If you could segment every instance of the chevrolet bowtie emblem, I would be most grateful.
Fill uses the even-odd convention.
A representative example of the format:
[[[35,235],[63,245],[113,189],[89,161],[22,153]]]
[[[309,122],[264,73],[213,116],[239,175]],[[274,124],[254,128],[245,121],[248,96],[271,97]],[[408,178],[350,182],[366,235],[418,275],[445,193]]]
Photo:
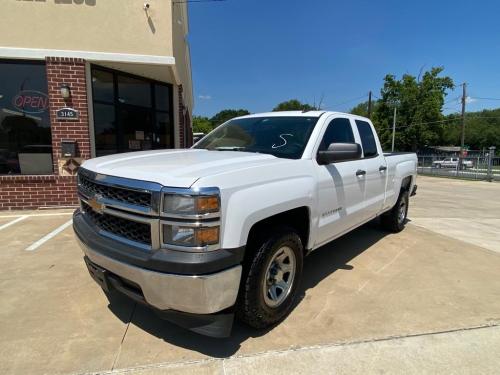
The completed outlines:
[[[90,199],[88,201],[89,206],[96,212],[98,213],[102,213],[105,207],[105,205],[99,202],[99,198],[100,199],[103,197],[99,195],[95,195]]]

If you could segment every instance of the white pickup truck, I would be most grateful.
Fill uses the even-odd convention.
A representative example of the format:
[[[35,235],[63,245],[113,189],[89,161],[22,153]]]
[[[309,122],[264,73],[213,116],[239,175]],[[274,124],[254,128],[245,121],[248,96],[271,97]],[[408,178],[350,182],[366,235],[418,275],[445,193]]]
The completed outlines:
[[[432,166],[432,167],[437,168],[452,168],[456,169],[458,168],[460,163],[460,159],[455,157],[449,157],[451,158],[446,158],[441,160],[437,160],[433,161]],[[467,160],[463,159],[462,162],[462,169],[473,168],[473,164],[471,160]]]
[[[369,119],[344,113],[319,111],[293,112],[255,114],[233,119],[220,126],[188,150],[159,150],[107,156],[86,161],[79,171],[78,184],[80,207],[74,214],[74,229],[81,245],[90,274],[106,292],[118,292],[149,306],[164,318],[201,334],[224,337],[230,334],[234,316],[255,328],[264,328],[279,322],[289,313],[301,279],[304,256],[378,216],[385,228],[397,232],[403,229],[408,211],[409,197],[415,193],[417,158],[413,153],[384,154],[373,126]]]

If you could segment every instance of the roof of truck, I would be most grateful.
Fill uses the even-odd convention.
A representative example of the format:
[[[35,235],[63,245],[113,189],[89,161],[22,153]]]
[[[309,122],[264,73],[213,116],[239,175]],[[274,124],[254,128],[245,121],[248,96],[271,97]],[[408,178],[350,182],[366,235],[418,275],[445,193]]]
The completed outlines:
[[[330,115],[333,114],[350,116],[355,117],[361,117],[351,114],[342,112],[321,110],[316,110],[314,111],[280,111],[274,112],[256,113],[248,115],[237,117],[238,118],[243,118],[266,117],[319,117],[324,114]]]

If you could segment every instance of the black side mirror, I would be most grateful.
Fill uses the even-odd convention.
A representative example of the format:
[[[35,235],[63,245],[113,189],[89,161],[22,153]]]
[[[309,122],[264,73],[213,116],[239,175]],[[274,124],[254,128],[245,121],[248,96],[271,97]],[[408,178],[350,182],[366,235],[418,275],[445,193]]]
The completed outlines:
[[[318,164],[323,165],[329,164],[335,162],[351,160],[360,159],[362,152],[361,146],[356,143],[331,143],[326,151],[319,151],[317,157]]]

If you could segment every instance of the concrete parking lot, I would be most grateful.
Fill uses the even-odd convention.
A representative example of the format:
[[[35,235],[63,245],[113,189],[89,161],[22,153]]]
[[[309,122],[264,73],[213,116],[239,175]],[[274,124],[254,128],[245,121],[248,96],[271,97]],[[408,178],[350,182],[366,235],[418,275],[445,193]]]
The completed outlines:
[[[375,223],[370,223],[319,250],[306,259],[304,277],[298,303],[286,320],[270,331],[258,332],[236,323],[232,337],[221,340],[196,335],[159,319],[149,310],[122,298],[109,301],[88,275],[70,225],[70,210],[0,213],[0,374],[50,374],[117,373],[149,374],[168,373],[242,374],[283,373],[500,373],[500,185],[496,183],[418,177],[418,195],[410,203],[409,223],[403,232],[395,234],[380,231]]]

